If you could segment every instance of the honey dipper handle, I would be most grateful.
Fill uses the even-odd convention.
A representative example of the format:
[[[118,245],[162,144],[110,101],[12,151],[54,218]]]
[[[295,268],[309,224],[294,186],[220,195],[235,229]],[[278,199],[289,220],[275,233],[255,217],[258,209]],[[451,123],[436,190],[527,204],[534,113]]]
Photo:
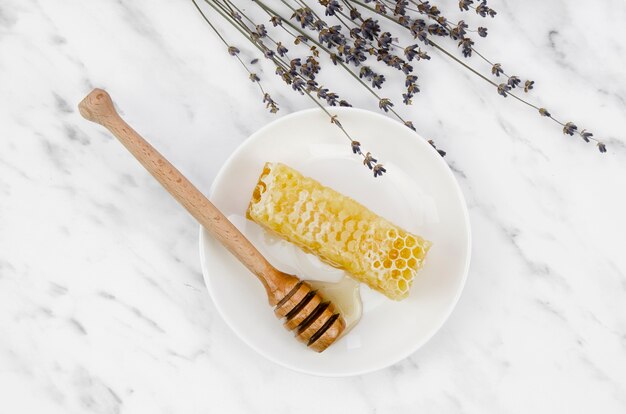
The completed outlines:
[[[165,158],[123,120],[116,111],[108,93],[101,89],[95,89],[79,103],[79,111],[85,119],[99,124],[108,129],[161,184],[180,204],[245,266],[260,279],[266,290],[271,304],[276,304],[284,295],[284,291],[294,284],[290,276],[285,275],[275,269],[245,237],[202,193]]]

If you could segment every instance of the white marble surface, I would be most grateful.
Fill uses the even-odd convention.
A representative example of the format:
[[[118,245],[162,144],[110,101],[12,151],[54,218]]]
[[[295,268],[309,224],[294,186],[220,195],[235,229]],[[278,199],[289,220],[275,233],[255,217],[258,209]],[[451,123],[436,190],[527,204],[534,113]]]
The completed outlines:
[[[94,86],[108,88],[129,120],[206,192],[224,159],[252,132],[274,118],[262,108],[257,92],[187,1],[114,1],[2,0],[0,7],[0,413],[183,413],[230,412],[511,413],[626,413],[626,179],[626,28],[626,3],[620,0],[492,1],[499,17],[489,22],[490,36],[479,44],[482,51],[537,82],[536,96],[555,113],[568,117],[605,138],[610,152],[603,155],[578,139],[562,136],[557,127],[510,99],[505,100],[437,53],[418,70],[423,91],[408,113],[422,134],[434,138],[445,150],[468,201],[473,229],[473,261],[466,289],[451,318],[433,340],[408,359],[388,369],[356,378],[324,379],[294,373],[266,361],[245,346],[220,319],[204,287],[197,255],[197,226],[105,131],[80,119],[75,105]],[[306,100],[271,82],[283,114],[311,106]],[[340,90],[357,106],[374,109],[376,104],[346,81]],[[455,0],[442,1],[456,17]]]

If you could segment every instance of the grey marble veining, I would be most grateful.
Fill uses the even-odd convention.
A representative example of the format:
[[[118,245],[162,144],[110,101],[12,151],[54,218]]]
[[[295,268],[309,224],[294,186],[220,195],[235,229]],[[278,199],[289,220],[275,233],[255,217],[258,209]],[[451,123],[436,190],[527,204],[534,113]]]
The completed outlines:
[[[500,15],[486,23],[490,35],[477,46],[516,74],[536,80],[536,102],[604,138],[610,151],[603,155],[579,139],[561,135],[558,127],[510,98],[504,100],[441,54],[418,66],[421,90],[410,109],[400,109],[424,136],[436,139],[461,185],[470,209],[474,244],[470,276],[458,306],[441,331],[418,352],[389,369],[350,379],[323,379],[291,372],[261,358],[235,337],[220,318],[205,289],[199,267],[196,225],[104,130],[81,119],[75,106],[94,85],[110,90],[130,123],[139,129],[205,193],[224,160],[249,134],[275,118],[263,109],[257,91],[187,1],[80,2],[3,0],[0,4],[0,413],[352,412],[373,413],[622,413],[626,411],[626,202],[626,28],[626,3],[620,0],[584,1],[492,1]],[[258,65],[283,115],[311,105],[273,79],[270,67]],[[356,106],[375,110],[377,104],[346,81],[340,89]],[[451,17],[460,15],[453,0],[440,1]],[[318,399],[306,398],[313,389]]]

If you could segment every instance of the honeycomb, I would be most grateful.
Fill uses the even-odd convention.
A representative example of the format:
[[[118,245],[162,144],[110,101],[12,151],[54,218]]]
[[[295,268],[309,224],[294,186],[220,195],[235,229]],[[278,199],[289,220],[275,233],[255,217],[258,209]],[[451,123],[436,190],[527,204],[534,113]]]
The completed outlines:
[[[323,261],[335,267],[346,270],[352,277],[396,301],[407,297],[415,275],[421,268],[431,243],[416,235],[409,233],[374,213],[354,200],[333,190],[281,163],[266,163],[254,191],[246,214],[248,218],[306,251],[315,254]]]

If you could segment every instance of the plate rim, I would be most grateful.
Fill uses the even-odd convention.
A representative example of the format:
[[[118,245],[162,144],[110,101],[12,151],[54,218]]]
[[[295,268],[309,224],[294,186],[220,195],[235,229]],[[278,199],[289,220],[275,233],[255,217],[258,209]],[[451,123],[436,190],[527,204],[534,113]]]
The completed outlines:
[[[446,310],[440,323],[424,336],[424,338],[406,351],[398,354],[388,362],[383,362],[361,370],[353,370],[349,372],[331,373],[322,373],[291,365],[269,355],[247,340],[234,325],[217,301],[214,299],[215,293],[208,282],[208,270],[206,266],[206,259],[203,247],[205,243],[205,230],[203,226],[199,225],[199,255],[204,284],[218,313],[228,327],[234,332],[236,337],[256,352],[268,360],[278,365],[293,371],[315,376],[332,378],[358,376],[379,371],[397,364],[416,352],[436,335],[446,323],[457,305],[464,290],[468,276],[472,253],[472,232],[467,203],[457,180],[449,166],[432,145],[416,131],[412,131],[418,139],[419,145],[426,146],[428,150],[435,155],[439,163],[443,164],[448,175],[453,181],[456,194],[461,201],[464,221],[467,227],[467,243],[466,247],[467,253],[463,269],[462,279],[453,300]],[[215,183],[221,180],[225,172],[224,166],[228,164],[252,142],[256,137],[272,127],[277,123],[310,113],[323,112],[321,108],[311,108],[290,113],[273,120],[255,131],[239,144],[231,154],[225,159],[212,182],[209,189],[208,198],[210,199],[213,193]],[[372,116],[395,123],[405,128],[409,128],[398,121],[379,113],[360,108],[348,107],[325,107],[326,110],[336,112],[356,112],[366,116]]]

